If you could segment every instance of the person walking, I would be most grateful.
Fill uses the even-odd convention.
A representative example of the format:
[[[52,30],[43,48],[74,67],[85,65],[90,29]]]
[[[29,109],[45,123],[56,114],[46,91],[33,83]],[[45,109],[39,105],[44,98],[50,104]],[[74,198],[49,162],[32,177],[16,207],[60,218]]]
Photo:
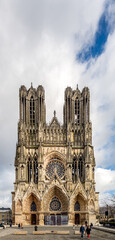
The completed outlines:
[[[85,229],[83,225],[81,225],[80,230],[81,235],[81,239],[83,239],[83,236]]]
[[[89,240],[90,234],[91,229],[89,225],[88,226],[86,230],[87,233],[87,237]]]

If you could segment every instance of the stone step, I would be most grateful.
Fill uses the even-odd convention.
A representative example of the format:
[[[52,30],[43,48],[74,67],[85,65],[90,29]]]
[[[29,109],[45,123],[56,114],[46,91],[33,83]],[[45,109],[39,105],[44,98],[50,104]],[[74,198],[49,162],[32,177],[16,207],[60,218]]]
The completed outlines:
[[[50,230],[52,231],[47,230],[45,231],[33,231],[33,235],[38,235],[51,234],[55,234],[64,235],[68,235],[71,233],[68,231],[59,231],[53,230],[55,231]]]
[[[28,232],[26,231],[16,231],[15,230],[14,235],[27,235]]]

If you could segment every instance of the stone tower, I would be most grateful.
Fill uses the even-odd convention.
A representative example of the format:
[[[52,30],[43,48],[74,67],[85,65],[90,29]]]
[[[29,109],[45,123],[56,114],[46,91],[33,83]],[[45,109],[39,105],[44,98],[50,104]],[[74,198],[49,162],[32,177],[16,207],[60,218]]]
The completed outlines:
[[[90,121],[90,94],[89,90],[86,86],[81,93],[78,87],[75,91],[70,87],[66,87],[63,114],[64,121],[62,126],[58,121],[55,110],[52,120],[49,125],[46,122],[45,91],[41,85],[36,90],[32,85],[28,91],[25,86],[21,86],[19,91],[20,107],[20,117],[18,125],[18,142],[16,146],[15,169],[15,173],[16,177],[14,185],[14,191],[12,194],[12,209],[13,223],[48,225],[60,225],[69,224],[69,225],[85,223],[96,223],[96,215],[98,215],[99,208],[98,203],[98,193],[95,192],[95,181],[94,177],[95,167],[95,163],[94,152],[92,144],[92,125]]]

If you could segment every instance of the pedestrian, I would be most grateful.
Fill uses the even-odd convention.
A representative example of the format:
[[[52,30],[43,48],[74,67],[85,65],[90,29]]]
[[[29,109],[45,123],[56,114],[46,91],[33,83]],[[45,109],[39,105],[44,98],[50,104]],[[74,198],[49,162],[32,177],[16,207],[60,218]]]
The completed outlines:
[[[92,222],[90,225],[90,228],[94,227],[93,226]]]
[[[89,239],[91,229],[89,225],[88,226],[86,230],[87,234],[87,238]]]
[[[85,229],[83,225],[81,225],[80,229],[81,235],[81,239],[83,239],[83,236]]]

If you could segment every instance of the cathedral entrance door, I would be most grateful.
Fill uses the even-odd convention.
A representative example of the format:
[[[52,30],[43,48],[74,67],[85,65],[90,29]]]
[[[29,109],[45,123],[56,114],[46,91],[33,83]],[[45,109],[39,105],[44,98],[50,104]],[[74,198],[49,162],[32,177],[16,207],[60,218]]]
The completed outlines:
[[[57,225],[61,225],[61,214],[57,214]]]
[[[55,215],[52,214],[51,217],[51,225],[56,225],[56,222]]]
[[[80,219],[79,214],[75,214],[75,224],[80,224]]]
[[[36,214],[31,214],[31,224],[34,225],[36,224]]]

